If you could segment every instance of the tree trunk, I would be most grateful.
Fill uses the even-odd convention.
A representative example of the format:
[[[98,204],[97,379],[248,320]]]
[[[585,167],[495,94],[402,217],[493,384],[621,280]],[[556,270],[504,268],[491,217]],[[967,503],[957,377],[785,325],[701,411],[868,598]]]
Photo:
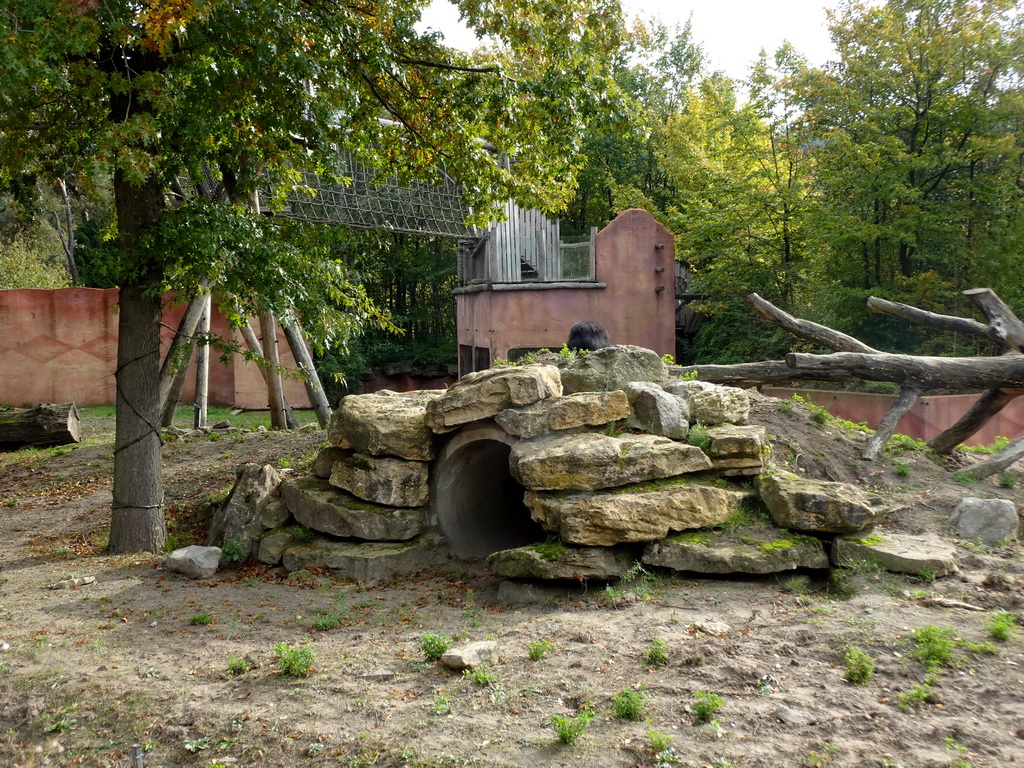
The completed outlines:
[[[140,551],[159,552],[166,541],[163,495],[159,388],[160,374],[160,330],[162,303],[158,288],[163,278],[159,264],[140,264],[138,279],[120,288],[118,321],[119,335],[115,377],[117,394],[113,494],[109,547],[112,554]],[[163,187],[157,178],[151,177],[138,186],[127,180],[122,171],[116,171],[114,181],[114,195],[123,253],[130,258],[142,232],[157,221],[163,207]]]
[[[880,354],[868,355],[856,353],[842,352],[826,355],[791,353],[786,356],[786,362],[790,367],[811,372],[824,372],[837,368],[849,371],[859,379],[893,382],[914,387],[922,392],[935,389],[955,389],[1024,388],[1024,356],[1016,356],[965,358],[918,356],[898,354]]]
[[[307,347],[297,326],[285,325],[283,330],[297,364],[304,374],[303,380],[309,399],[315,410],[320,428],[326,428],[330,421],[332,413],[329,403]]]
[[[954,424],[928,442],[929,448],[942,455],[948,454],[983,427],[990,419],[998,413],[1010,402],[1022,394],[1024,390],[988,389],[980,396],[966,413]]]
[[[276,429],[284,429],[293,428],[294,417],[284,395],[283,384],[281,375],[276,331],[277,325],[273,314],[269,311],[260,316],[260,322],[264,356],[267,362],[266,373],[272,427]]]
[[[161,366],[160,396],[162,415],[161,423],[164,428],[172,425],[178,401],[187,373],[194,344],[194,337],[200,317],[209,302],[209,294],[201,294],[192,298],[184,313]],[[200,282],[204,288],[208,286],[208,282],[205,278]]]
[[[197,429],[206,426],[207,420],[208,391],[209,385],[209,346],[206,342],[198,346],[196,352],[196,373],[193,427]],[[204,337],[209,333],[211,309],[211,298],[209,294],[205,294],[201,299],[203,310],[197,327],[200,335]]]
[[[863,455],[866,460],[874,460],[882,450],[895,431],[902,418],[910,411],[920,398],[921,392],[911,387],[902,388],[900,393],[880,422],[875,433],[869,441]]]
[[[81,442],[81,422],[75,403],[62,404],[43,404],[29,409],[0,409],[0,449],[15,449],[30,446],[48,446]]]
[[[988,457],[967,468],[964,472],[980,480],[985,478],[997,472],[1003,471],[1024,457],[1024,438],[1020,438],[999,452]]]

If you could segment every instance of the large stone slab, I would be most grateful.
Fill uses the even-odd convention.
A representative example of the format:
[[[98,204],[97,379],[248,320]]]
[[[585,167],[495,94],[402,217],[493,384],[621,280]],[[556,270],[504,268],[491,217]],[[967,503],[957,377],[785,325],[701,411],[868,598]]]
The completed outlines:
[[[333,465],[338,461],[348,457],[355,453],[351,449],[343,448],[332,445],[321,449],[313,463],[312,470],[312,474],[324,479],[328,479],[333,471]]]
[[[642,381],[660,381],[668,378],[668,367],[654,351],[631,345],[614,345],[583,355],[562,371],[562,386],[565,394],[623,389],[628,383]]]
[[[769,526],[756,525],[741,529],[734,534],[721,534],[711,531],[702,531],[687,533],[648,545],[645,549],[642,560],[646,564],[669,568],[678,571],[714,574],[740,573],[755,574],[775,573],[802,568],[828,568],[829,562],[822,541],[813,537],[788,534]]]
[[[863,538],[839,537],[833,541],[831,557],[833,564],[843,566],[866,561],[891,572],[917,574],[928,572],[937,577],[958,573],[958,565],[955,547],[949,543],[932,536],[918,536],[885,533],[871,535]]]
[[[337,489],[325,481],[315,477],[306,477],[282,483],[282,496],[290,512],[298,522],[313,530],[339,537],[358,538],[374,541],[403,541],[411,539],[420,534],[423,528],[423,515],[421,509],[385,506],[363,501],[344,491]]]
[[[406,575],[438,567],[449,561],[447,550],[438,540],[427,539],[404,543],[354,543],[319,540],[306,545],[289,546],[285,549],[282,560],[285,568],[290,572],[316,567],[327,567],[337,574],[362,582],[381,582],[396,576]]]
[[[613,492],[579,493],[572,494],[528,491],[524,500],[533,518],[547,530],[557,534],[563,542],[586,546],[606,547],[621,543],[654,541],[665,537],[668,533],[723,524],[749,498],[749,493],[694,483],[664,481],[652,483],[649,487],[623,488]]]
[[[419,391],[404,393],[383,391],[376,393],[344,396],[332,417],[327,437],[333,445],[353,448],[356,452],[377,456],[391,455],[410,460],[429,461],[434,457],[434,434],[425,421],[428,402],[443,396],[443,391]]]
[[[391,507],[417,507],[425,505],[429,499],[428,478],[428,463],[388,457],[373,457],[362,454],[353,455],[335,463],[329,482],[333,486],[347,491],[361,499]]]
[[[1013,502],[1005,499],[987,499],[964,497],[955,507],[949,519],[949,523],[963,539],[991,547],[1000,546],[1017,539],[1019,523],[1016,506]]]
[[[426,422],[433,431],[441,433],[450,431],[460,425],[493,417],[504,408],[527,405],[548,398],[561,396],[563,392],[558,367],[540,364],[517,367],[500,367],[468,374],[444,393],[427,404],[426,413]]]
[[[452,647],[442,655],[440,660],[443,665],[453,670],[463,670],[490,666],[499,663],[499,651],[496,641],[487,641],[477,641]]]
[[[870,528],[882,519],[882,510],[872,506],[866,494],[857,487],[843,483],[806,479],[790,473],[776,472],[757,477],[757,485],[760,495],[776,524],[783,528],[808,532],[845,534],[854,533]]]
[[[573,429],[590,426],[599,426],[627,418],[630,414],[629,404],[624,391],[617,390],[609,392],[593,392],[546,399],[527,406],[502,410],[495,416],[495,420],[508,434],[524,438],[532,438],[553,431]]]
[[[625,435],[618,437],[591,433],[540,438],[517,443],[510,453],[510,467],[512,474],[522,485],[531,490],[595,490],[705,470],[711,467],[711,460],[696,447],[653,435]]]
[[[625,391],[632,413],[630,424],[652,434],[660,435],[679,440],[686,439],[689,426],[689,404],[685,398],[665,391],[660,385],[649,382],[631,382],[625,385]]]
[[[635,561],[635,552],[607,547],[587,548],[569,547],[555,543],[546,543],[495,552],[488,556],[486,561],[489,568],[497,574],[510,578],[529,578],[551,580],[567,580],[580,581],[584,579],[607,580],[617,579],[627,572]]]
[[[758,475],[765,471],[770,448],[767,430],[762,426],[745,426],[723,425],[708,429],[710,444],[706,452],[712,460],[714,470],[725,476],[744,475]]]
[[[666,391],[685,397],[689,403],[690,419],[691,423],[700,423],[708,425],[727,424],[743,425],[748,421],[750,406],[750,398],[746,391],[741,389],[697,381],[674,381],[665,386]]]
[[[218,546],[234,541],[244,544],[246,557],[253,553],[257,541],[266,528],[261,519],[264,507],[271,501],[283,478],[274,466],[249,463],[239,466],[236,471],[236,482],[227,500],[214,514],[208,534],[207,545]]]

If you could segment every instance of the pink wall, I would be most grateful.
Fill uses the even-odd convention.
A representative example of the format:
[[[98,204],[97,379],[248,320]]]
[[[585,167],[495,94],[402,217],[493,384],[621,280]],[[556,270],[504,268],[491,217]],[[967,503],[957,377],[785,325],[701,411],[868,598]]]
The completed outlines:
[[[875,428],[896,397],[888,395],[819,390],[803,390],[763,387],[763,394],[785,399],[797,394],[825,408],[835,416],[857,422],[866,422],[868,426]],[[923,396],[899,424],[896,431],[916,438],[930,440],[956,422],[977,399],[977,395]],[[1020,397],[1010,403],[980,431],[965,443],[969,445],[991,444],[997,435],[1013,439],[1024,433],[1024,397]]]
[[[111,404],[115,400],[114,373],[117,347],[116,289],[63,288],[54,290],[21,289],[0,291],[0,402],[19,406],[50,402],[74,402],[79,405]],[[210,381],[210,404],[251,408],[267,408],[266,390],[257,367],[236,356],[226,365],[219,363],[218,353],[211,351]],[[165,309],[162,337],[165,350],[184,308],[180,305]],[[302,382],[288,379],[286,390],[290,403],[307,408],[309,404]],[[215,310],[212,330],[223,335],[229,334],[224,318]],[[295,365],[283,336],[278,336],[283,365]],[[190,375],[182,401],[189,402],[194,395],[194,376]]]
[[[593,320],[604,324],[613,343],[642,346],[663,354],[675,353],[674,237],[648,213],[640,209],[631,209],[622,213],[597,235],[596,278],[604,287],[590,287],[546,289],[527,282],[522,290],[482,290],[457,295],[459,345],[489,349],[491,362],[498,357],[507,358],[512,349],[548,347],[556,352],[567,339],[571,326],[579,320]]]

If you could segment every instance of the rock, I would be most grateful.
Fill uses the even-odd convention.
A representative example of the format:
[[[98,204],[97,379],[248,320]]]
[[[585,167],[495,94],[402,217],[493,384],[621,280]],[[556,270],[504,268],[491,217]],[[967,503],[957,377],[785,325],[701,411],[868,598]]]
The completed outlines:
[[[426,504],[429,496],[428,485],[428,463],[388,457],[373,457],[358,453],[335,463],[329,482],[333,486],[343,489],[364,500],[393,507],[418,507]]]
[[[215,574],[219,564],[221,553],[221,549],[217,547],[192,545],[172,551],[165,561],[166,570],[180,573],[195,578],[209,578]]]
[[[545,543],[494,552],[486,558],[487,566],[498,575],[510,578],[528,578],[552,580],[570,580],[581,581],[585,579],[610,580],[622,576],[635,562],[635,553],[606,547],[594,548],[569,547],[555,543]]]
[[[528,405],[548,398],[561,396],[563,392],[558,369],[554,365],[534,365],[516,367],[504,367],[469,373],[442,395],[430,401],[426,409],[426,422],[434,432],[447,432],[462,424],[493,417],[504,408]]]
[[[685,439],[689,426],[689,405],[685,398],[666,392],[661,386],[648,382],[631,382],[625,385],[625,392],[632,410],[630,424],[650,433],[680,440]]]
[[[510,435],[526,438],[532,438],[553,431],[573,429],[588,426],[599,426],[627,418],[630,414],[630,408],[625,393],[620,390],[609,392],[598,392],[551,398],[519,408],[508,408],[498,412],[494,419],[502,429]]]
[[[317,531],[335,536],[370,540],[403,541],[416,537],[423,529],[423,516],[421,510],[379,505],[360,500],[345,492],[337,489],[326,481],[313,477],[306,477],[282,483],[282,496],[290,512],[300,524]]]
[[[454,670],[469,669],[494,665],[499,659],[497,642],[492,641],[478,641],[450,648],[441,658],[441,663]]]
[[[95,577],[89,576],[82,577],[66,579],[50,585],[49,588],[55,590],[75,588],[88,585],[95,583]]]
[[[259,547],[257,553],[257,558],[259,561],[269,565],[276,565],[281,562],[285,548],[293,542],[292,533],[287,530],[272,530],[265,534],[260,541]]]
[[[556,533],[563,542],[577,545],[606,547],[621,543],[654,541],[665,537],[670,532],[713,526],[724,522],[750,497],[747,493],[688,482],[674,482],[670,480],[651,483],[649,487],[625,488],[610,492],[577,494],[528,492],[524,500],[533,518],[547,530]]]
[[[271,497],[263,505],[259,517],[261,527],[265,530],[269,530],[283,526],[288,521],[290,513],[283,500],[277,497]]]
[[[738,573],[759,574],[774,573],[802,568],[828,568],[829,562],[822,541],[812,537],[787,534],[767,525],[755,525],[739,529],[736,533],[717,535],[711,531],[689,532],[646,546],[641,562],[680,571],[717,574]]]
[[[548,437],[516,443],[510,454],[510,468],[513,476],[524,486],[533,490],[595,490],[704,470],[711,467],[711,461],[698,448],[653,435],[626,435],[615,437],[592,433]]]
[[[325,479],[329,478],[336,462],[349,457],[353,454],[352,450],[332,445],[324,448],[320,451],[312,466],[312,474],[318,477]]]
[[[689,628],[713,636],[726,636],[731,630],[731,626],[723,622],[711,621],[700,621],[689,624]]]
[[[666,391],[686,397],[689,405],[691,423],[699,423],[708,425],[727,424],[741,425],[746,423],[749,417],[750,405],[750,398],[747,392],[741,389],[696,381],[678,381],[665,385]]]
[[[947,576],[958,572],[958,567],[955,547],[937,538],[887,533],[883,535],[874,534],[863,538],[839,537],[833,541],[831,559],[834,565],[842,566],[866,561],[892,572],[918,574],[929,572],[935,577]]]
[[[235,485],[226,501],[214,514],[206,544],[221,546],[232,541],[241,542],[245,547],[245,559],[251,555],[257,541],[265,530],[261,517],[263,510],[277,491],[283,478],[276,468],[270,465],[244,464],[237,469]]]
[[[794,709],[781,704],[776,708],[775,717],[784,724],[799,727],[804,727],[812,725],[818,722],[818,718],[809,711]]]
[[[668,367],[654,351],[631,345],[614,345],[583,355],[562,371],[562,387],[566,394],[624,389],[629,382],[662,381],[668,377]]]
[[[427,403],[443,395],[442,391],[418,391],[400,394],[388,391],[369,394],[349,395],[343,398],[332,416],[328,435],[331,445],[349,447],[356,452],[376,456],[395,456],[409,460],[428,461],[434,457],[434,436],[426,421]]]
[[[284,568],[290,572],[316,567],[327,567],[338,575],[369,583],[384,581],[399,575],[406,575],[442,566],[448,559],[447,549],[436,539],[423,539],[414,542],[392,543],[369,542],[365,543],[338,542],[319,540],[306,544],[287,547],[282,557]]]
[[[775,472],[757,477],[757,487],[763,500],[776,524],[781,527],[794,530],[821,533],[849,534],[864,530],[876,524],[882,517],[881,510],[872,506],[866,494],[858,488],[849,484],[807,479],[787,472]]]
[[[396,676],[396,672],[381,667],[370,671],[370,672],[358,675],[357,678],[365,680],[376,681],[388,681],[393,680]]]
[[[714,471],[723,476],[734,476],[738,475],[753,476],[763,473],[767,467],[767,460],[770,452],[767,430],[762,426],[744,426],[724,425],[707,429],[710,442],[706,452],[711,459]]]
[[[990,547],[1002,546],[1011,541],[1016,540],[1019,525],[1016,506],[1013,502],[1005,499],[984,499],[967,497],[960,500],[947,521],[963,539]]]

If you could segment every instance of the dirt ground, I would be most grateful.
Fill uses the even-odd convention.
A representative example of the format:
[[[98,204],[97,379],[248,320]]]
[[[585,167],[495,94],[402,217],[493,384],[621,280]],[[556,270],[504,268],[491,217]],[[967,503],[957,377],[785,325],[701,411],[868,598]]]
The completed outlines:
[[[625,584],[573,584],[562,590],[540,589],[532,604],[498,604],[499,580],[478,563],[454,563],[450,569],[367,587],[320,573],[287,575],[250,565],[197,582],[163,570],[161,557],[103,555],[110,496],[111,444],[93,439],[80,447],[0,454],[0,766],[128,766],[133,744],[140,744],[144,766],[670,766],[760,767],[851,766],[915,768],[1024,765],[1024,646],[1020,627],[1002,642],[985,627],[998,609],[1021,619],[1024,558],[1016,545],[995,551],[960,542],[961,574],[932,582],[858,567],[804,578],[694,578],[650,571]],[[867,436],[818,418],[803,405],[757,398],[751,420],[770,429],[774,461],[812,476],[855,483],[883,496],[888,514],[883,530],[951,534],[943,522],[962,496],[1003,497],[1022,505],[1022,484],[1005,477],[967,486],[924,452],[904,451],[869,463],[857,458]],[[202,503],[224,495],[240,462],[268,462],[301,473],[323,442],[323,434],[257,433],[165,445],[166,500],[173,544],[203,543]],[[469,677],[424,660],[424,634],[462,641],[493,639],[500,648],[500,663]],[[845,655],[856,648],[875,660],[867,685],[848,683]],[[695,723],[709,697],[713,693],[722,704],[709,723]],[[94,577],[95,583],[68,589],[49,588],[64,579]],[[562,743],[555,731],[559,716],[564,730],[580,729],[576,743]],[[288,660],[300,670],[306,648],[309,676],[285,675]],[[638,720],[622,718],[631,702],[640,710]],[[920,656],[928,651],[936,661],[929,672]]]

